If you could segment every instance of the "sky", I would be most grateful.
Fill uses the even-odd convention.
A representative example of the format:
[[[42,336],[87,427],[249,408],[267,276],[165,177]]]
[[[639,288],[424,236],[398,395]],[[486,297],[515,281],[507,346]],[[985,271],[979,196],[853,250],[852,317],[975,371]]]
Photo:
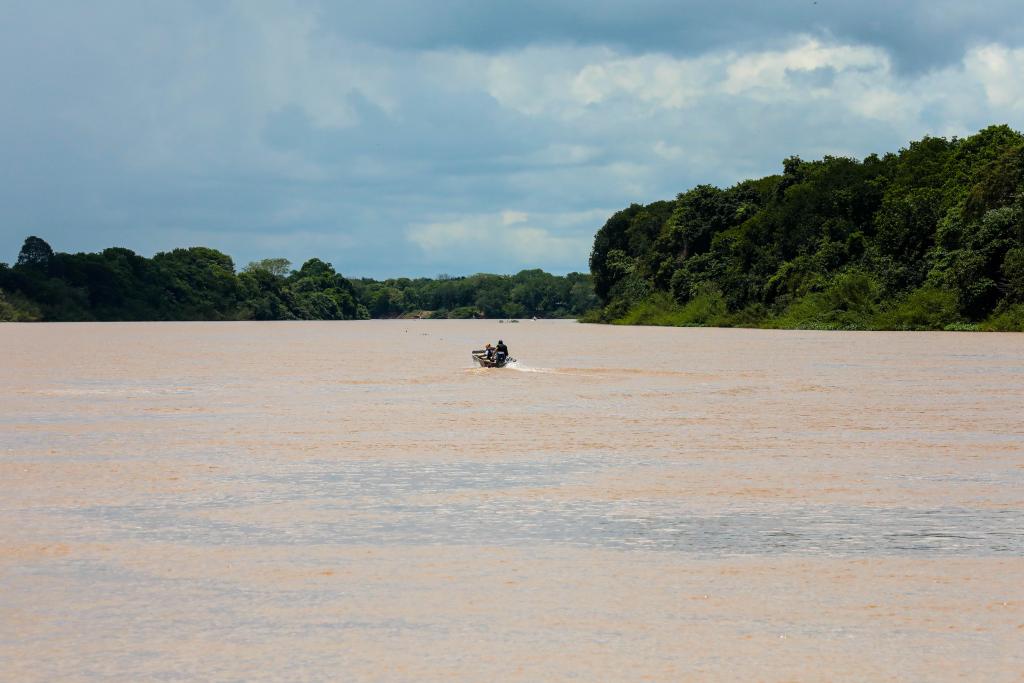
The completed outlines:
[[[855,156],[894,151],[925,135],[965,136],[996,122],[1024,129],[1024,30],[1019,1],[863,0],[688,1],[684,0],[377,0],[373,2],[260,0],[92,0],[0,0],[0,261],[13,262],[26,235],[39,235],[59,251],[76,252],[121,245],[146,256],[178,247],[209,246],[231,255],[238,267],[262,257],[322,258],[348,276],[384,277],[508,273],[539,267],[554,273],[585,272],[594,234],[612,213],[631,204],[670,199],[701,182],[723,186],[780,171],[784,157]]]

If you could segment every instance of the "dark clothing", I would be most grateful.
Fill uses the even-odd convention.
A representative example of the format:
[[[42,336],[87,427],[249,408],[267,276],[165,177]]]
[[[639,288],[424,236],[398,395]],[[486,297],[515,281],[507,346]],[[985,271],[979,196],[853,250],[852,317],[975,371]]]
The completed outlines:
[[[496,352],[505,356],[509,355],[508,354],[508,350],[507,346],[503,343],[499,343],[495,348]]]

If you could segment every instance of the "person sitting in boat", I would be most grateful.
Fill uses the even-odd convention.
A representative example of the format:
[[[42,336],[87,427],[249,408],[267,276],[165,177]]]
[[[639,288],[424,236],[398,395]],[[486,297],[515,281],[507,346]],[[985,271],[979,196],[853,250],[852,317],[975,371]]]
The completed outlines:
[[[489,360],[493,359],[495,351],[494,347],[491,343],[486,343],[484,351],[485,351],[485,357]]]
[[[507,359],[508,355],[508,348],[503,341],[499,339],[497,345],[494,350],[495,355],[495,359],[498,364],[503,363]]]

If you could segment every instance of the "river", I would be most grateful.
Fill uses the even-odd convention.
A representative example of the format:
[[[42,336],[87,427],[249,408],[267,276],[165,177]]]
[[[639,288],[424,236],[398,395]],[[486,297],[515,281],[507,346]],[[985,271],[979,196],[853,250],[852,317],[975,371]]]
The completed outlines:
[[[42,324],[0,326],[0,675],[2,681],[155,680],[334,681],[546,680],[767,681],[1021,681],[1024,656],[1024,335],[953,333],[863,333],[612,327],[561,321],[410,321],[367,322]],[[499,371],[474,368],[469,351],[502,337],[518,362]]]

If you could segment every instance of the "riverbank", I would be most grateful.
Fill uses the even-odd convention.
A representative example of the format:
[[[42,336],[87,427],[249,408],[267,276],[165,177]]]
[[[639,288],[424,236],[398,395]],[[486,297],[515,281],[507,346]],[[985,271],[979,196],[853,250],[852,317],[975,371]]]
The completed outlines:
[[[965,321],[958,313],[954,296],[936,291],[917,295],[889,304],[869,300],[849,301],[828,293],[806,297],[774,316],[762,307],[753,307],[737,312],[729,312],[719,294],[701,294],[682,306],[666,294],[655,294],[631,306],[611,306],[605,309],[595,309],[582,317],[581,322],[606,323],[620,325],[816,330],[875,331],[951,331],[1024,332],[1024,305],[1009,306],[978,322]]]

